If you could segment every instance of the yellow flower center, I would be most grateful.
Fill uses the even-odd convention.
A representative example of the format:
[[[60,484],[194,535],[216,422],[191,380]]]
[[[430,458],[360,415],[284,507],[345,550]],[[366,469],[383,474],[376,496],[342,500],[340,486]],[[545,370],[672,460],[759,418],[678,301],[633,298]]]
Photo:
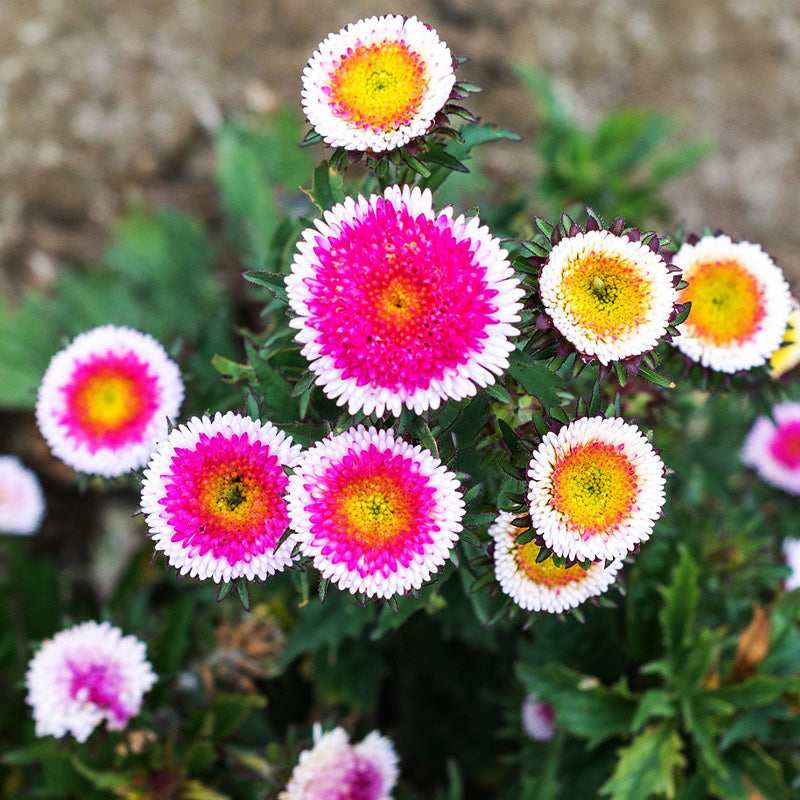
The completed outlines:
[[[363,128],[381,131],[393,130],[409,122],[423,98],[428,86],[424,63],[418,54],[414,52],[402,41],[385,40],[368,46],[359,47],[344,57],[332,74],[330,85],[330,99],[336,113]]]
[[[345,518],[347,528],[364,544],[379,544],[395,537],[409,526],[411,519],[411,512],[400,489],[388,480],[380,477],[372,477],[354,483],[343,492],[338,504],[338,511]]]
[[[637,483],[635,469],[627,457],[613,445],[596,441],[575,448],[564,456],[555,467],[552,476],[551,503],[560,512],[565,523],[587,535],[612,531],[628,516],[637,496]]]
[[[238,474],[209,477],[203,490],[205,507],[227,523],[231,524],[244,523],[250,519],[257,499],[258,491],[251,483]]]
[[[144,406],[138,384],[132,379],[113,370],[101,370],[88,377],[75,394],[75,406],[82,423],[88,428],[100,434],[118,431],[137,418]]]
[[[587,571],[577,564],[567,568],[557,566],[551,557],[539,563],[535,563],[541,547],[533,542],[514,546],[514,558],[519,569],[534,583],[552,588],[558,588],[573,584],[581,583],[587,575]],[[523,533],[522,528],[517,533]]]
[[[635,262],[616,255],[591,250],[572,261],[564,270],[562,278],[563,293],[574,321],[577,325],[601,339],[611,339],[628,334],[644,323],[652,303],[652,290],[649,282],[645,280]]]
[[[765,314],[758,280],[735,260],[722,260],[699,263],[687,277],[690,285],[681,292],[680,302],[692,302],[687,322],[698,337],[716,345],[737,344],[744,342],[757,330]]]

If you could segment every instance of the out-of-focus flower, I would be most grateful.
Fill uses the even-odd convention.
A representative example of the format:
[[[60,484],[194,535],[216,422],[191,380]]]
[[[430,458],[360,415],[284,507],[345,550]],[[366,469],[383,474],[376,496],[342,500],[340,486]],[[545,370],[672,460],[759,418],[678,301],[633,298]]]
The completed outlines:
[[[528,468],[528,503],[533,527],[537,534],[537,543],[543,544],[556,554],[570,560],[610,561],[625,556],[650,537],[655,521],[660,515],[664,503],[665,467],[660,457],[638,428],[618,418],[593,417],[576,419],[557,433],[549,432],[534,452]]]
[[[791,310],[786,330],[780,345],[773,353],[769,362],[769,370],[772,378],[778,379],[796,367],[800,364],[800,303],[792,297]]]
[[[458,400],[476,393],[476,387],[490,385],[506,369],[520,317],[522,290],[500,243],[476,218],[452,217],[452,209],[433,212],[431,191],[392,186],[381,196],[350,198],[325,213],[324,220],[304,232],[286,282],[290,306],[297,315],[289,324],[299,330],[295,337],[325,393],[352,412],[400,414],[404,405],[418,413],[436,408],[447,398]]]
[[[320,441],[306,452],[289,481],[289,515],[302,552],[313,559],[314,567],[341,588],[356,593],[386,598],[418,588],[444,564],[461,530],[464,505],[457,479],[441,462],[424,449],[395,438],[392,431],[359,426]]]
[[[774,421],[765,416],[758,417],[745,439],[742,451],[742,459],[745,464],[753,468],[764,481],[791,494],[800,494],[800,403],[789,401],[775,405],[772,410]]]
[[[302,752],[286,788],[279,796],[279,800],[391,800],[391,793],[399,775],[397,754],[391,741],[374,730],[358,744],[350,744],[346,731],[340,726],[322,735],[320,726],[314,725],[314,747]]]
[[[716,371],[732,373],[766,364],[778,347],[786,330],[791,308],[791,298],[788,284],[781,270],[759,245],[745,241],[735,242],[727,235],[705,237],[684,243],[673,258],[673,263],[680,267],[689,286],[680,292],[680,302],[691,302],[691,309],[676,345],[688,358]]]
[[[784,588],[789,591],[800,588],[800,539],[796,538],[788,538],[784,540],[782,548],[787,565],[791,568],[792,572],[790,576],[785,579]]]
[[[540,701],[537,693],[529,693],[524,700],[521,713],[523,729],[529,737],[537,741],[545,741],[553,738],[555,727],[555,711],[550,703]]]
[[[53,357],[45,373],[38,393],[36,416],[39,429],[56,457],[80,472],[114,477],[143,466],[148,460],[156,442],[167,434],[169,421],[177,416],[185,394],[179,370],[158,342],[149,335],[128,328],[106,325],[80,334],[68,346]]]
[[[143,696],[156,681],[156,676],[146,658],[145,645],[132,635],[124,636],[120,630],[109,623],[88,621],[64,630],[44,642],[31,661],[26,675],[27,701],[32,708],[37,736],[63,737],[70,733],[80,742],[84,742],[95,728],[104,721],[110,730],[122,730],[131,718],[139,713]]]
[[[653,247],[640,241],[638,232],[613,233],[609,230],[582,230],[578,229],[554,245],[539,273],[539,290],[544,310],[557,331],[585,358],[595,358],[603,365],[641,356],[651,351],[667,333],[669,324],[677,315],[678,294],[676,287],[679,278],[659,253],[657,236],[652,237]]]
[[[275,550],[289,523],[285,494],[288,481],[283,466],[294,466],[302,448],[271,424],[228,412],[210,417],[195,417],[175,429],[159,445],[144,473],[141,497],[141,506],[157,550],[163,551],[169,564],[181,573],[202,579],[210,578],[219,583],[243,577],[249,580],[263,579],[290,564],[295,541],[291,535]]]
[[[523,544],[517,544],[516,537],[525,530],[512,524],[513,516],[507,512],[501,512],[488,532],[495,541],[494,556],[496,577],[503,591],[512,598],[517,605],[526,611],[558,613],[578,606],[586,599],[602,594],[612,585],[622,564],[619,559],[607,566],[602,562],[593,563],[585,570],[579,563],[568,567],[556,565],[551,558],[536,563],[541,547],[533,541]]]
[[[26,535],[34,533],[40,526],[45,510],[45,502],[41,486],[36,474],[22,464],[16,456],[8,455],[0,455],[0,533]]]
[[[455,83],[453,60],[449,50],[433,29],[413,17],[389,15],[360,20],[327,37],[313,54],[302,74],[302,107],[311,125],[330,147],[378,153],[399,148],[429,131],[449,99]]]

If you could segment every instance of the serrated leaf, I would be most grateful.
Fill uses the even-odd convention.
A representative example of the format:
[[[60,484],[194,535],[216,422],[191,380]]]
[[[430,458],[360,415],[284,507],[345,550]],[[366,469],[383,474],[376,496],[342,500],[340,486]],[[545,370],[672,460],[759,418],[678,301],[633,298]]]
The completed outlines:
[[[261,270],[252,270],[244,273],[244,278],[250,282],[268,289],[279,300],[288,305],[288,297],[285,285],[285,275],[278,273],[274,273]]]
[[[679,734],[668,725],[650,727],[635,738],[630,745],[619,751],[619,758],[614,772],[609,780],[601,787],[600,792],[614,800],[648,800],[654,797],[661,797],[671,800],[676,797],[677,783],[677,773],[686,763]]]
[[[672,571],[669,587],[662,589],[663,605],[659,614],[665,646],[669,652],[679,657],[680,651],[693,644],[690,632],[694,623],[699,594],[699,568],[692,559],[687,548],[680,544],[678,563]]]
[[[323,212],[329,209],[345,200],[344,181],[342,174],[332,167],[328,161],[324,161],[314,170],[311,190],[307,192],[313,203]]]

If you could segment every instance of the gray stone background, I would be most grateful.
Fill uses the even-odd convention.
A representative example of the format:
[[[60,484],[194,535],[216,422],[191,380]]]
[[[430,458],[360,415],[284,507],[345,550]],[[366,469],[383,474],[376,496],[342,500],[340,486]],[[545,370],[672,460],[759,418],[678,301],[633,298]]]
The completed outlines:
[[[712,137],[718,147],[693,173],[674,182],[667,193],[671,205],[692,230],[709,225],[761,243],[792,278],[800,277],[800,0],[438,0],[328,3],[307,0],[0,0],[0,291],[16,291],[21,285],[46,283],[63,264],[96,260],[107,237],[108,227],[132,199],[169,200],[198,213],[211,204],[213,161],[209,135],[221,118],[253,102],[266,106],[284,100],[298,104],[301,68],[321,38],[367,15],[393,12],[416,15],[436,28],[453,52],[471,58],[459,74],[485,89],[469,103],[477,115],[531,137],[537,128],[527,96],[514,80],[513,65],[518,61],[543,68],[580,121],[591,124],[613,107],[633,106],[674,115],[683,123],[681,138]],[[516,171],[517,158],[504,152],[493,168]],[[529,149],[521,145],[519,163],[531,169]]]

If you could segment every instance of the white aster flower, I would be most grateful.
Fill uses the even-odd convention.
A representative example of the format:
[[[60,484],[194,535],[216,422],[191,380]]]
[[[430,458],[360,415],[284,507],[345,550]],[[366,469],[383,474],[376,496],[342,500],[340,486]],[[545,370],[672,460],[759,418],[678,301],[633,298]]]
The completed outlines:
[[[44,496],[37,475],[22,464],[17,457],[3,454],[0,458],[0,533],[26,535],[34,533],[40,526],[45,510]]]
[[[39,428],[55,456],[80,472],[114,477],[143,466],[147,461],[156,441],[167,434],[168,422],[177,416],[184,396],[184,389],[179,370],[158,342],[149,335],[128,328],[106,325],[80,334],[72,343],[53,357],[45,373],[38,393],[36,417]]]
[[[621,560],[617,559],[607,567],[601,562],[594,563],[585,570],[579,563],[569,567],[558,567],[550,557],[538,564],[536,560],[541,547],[533,541],[519,545],[515,539],[524,530],[512,524],[513,516],[507,512],[500,513],[488,532],[495,542],[494,557],[496,578],[504,593],[511,597],[525,611],[559,613],[576,607],[587,599],[604,593],[614,582],[618,571],[622,565]]]
[[[394,437],[393,431],[361,426],[324,439],[305,452],[289,482],[289,515],[302,552],[311,558],[323,577],[351,592],[386,598],[418,588],[444,564],[461,530],[464,505],[457,479],[442,463],[427,451]]]
[[[389,15],[361,20],[326,38],[311,57],[302,75],[302,107],[311,125],[329,146],[378,153],[398,148],[423,135],[432,127],[436,116],[447,103],[455,83],[453,60],[449,50],[434,30],[413,17]]]
[[[788,538],[783,541],[782,549],[786,563],[792,570],[791,575],[784,581],[784,587],[786,591],[791,591],[800,588],[800,539],[796,538]]]
[[[381,196],[350,198],[325,213],[324,220],[304,232],[286,282],[290,306],[297,316],[288,323],[299,331],[295,337],[325,393],[341,405],[347,403],[349,412],[400,414],[404,405],[418,413],[436,408],[447,398],[459,400],[494,382],[507,367],[519,321],[523,291],[513,273],[506,251],[477,218],[453,217],[451,208],[435,213],[431,191],[393,185]]]
[[[618,236],[607,230],[591,230],[562,238],[552,249],[540,272],[539,289],[544,309],[558,332],[584,356],[596,358],[603,365],[644,354],[652,350],[667,331],[678,298],[674,274],[660,255],[648,246],[623,234]]]
[[[769,369],[772,379],[778,379],[800,365],[800,303],[792,296],[791,303],[791,310],[786,330],[779,347],[773,353],[769,362]]]
[[[88,621],[59,632],[52,639],[46,640],[31,661],[26,675],[27,701],[32,708],[37,736],[63,737],[71,733],[78,742],[84,742],[95,728],[104,722],[110,730],[122,730],[131,718],[139,713],[143,696],[157,680],[146,657],[145,645],[132,635],[124,636],[120,630],[109,623]]]
[[[533,528],[546,546],[559,556],[572,560],[609,561],[623,557],[641,542],[648,539],[664,504],[665,467],[661,459],[640,431],[620,418],[579,418],[555,433],[549,432],[534,452],[527,473],[529,481],[528,501]]]
[[[716,371],[732,373],[766,364],[778,347],[786,331],[791,309],[791,297],[788,284],[781,270],[759,245],[744,241],[735,243],[728,235],[703,236],[694,244],[684,242],[672,261],[680,267],[689,286],[680,292],[680,302],[691,302],[691,309],[676,345],[688,358]]]
[[[180,573],[203,579],[210,578],[219,583],[240,577],[263,580],[291,563],[294,540],[290,535],[276,551],[275,546],[286,530],[289,521],[284,493],[289,481],[282,467],[295,465],[302,448],[271,424],[228,412],[210,417],[194,418],[176,428],[161,442],[144,472],[140,503],[155,546]]]
[[[800,495],[800,403],[788,401],[777,405],[772,410],[774,422],[764,415],[758,418],[745,438],[742,453],[742,459],[745,464],[753,468],[764,481],[791,494]]]
[[[314,747],[302,752],[286,788],[279,796],[279,800],[391,800],[391,793],[399,775],[397,754],[392,741],[373,730],[363,741],[355,745],[350,744],[345,730],[341,726],[322,735],[320,725],[314,725]]]

